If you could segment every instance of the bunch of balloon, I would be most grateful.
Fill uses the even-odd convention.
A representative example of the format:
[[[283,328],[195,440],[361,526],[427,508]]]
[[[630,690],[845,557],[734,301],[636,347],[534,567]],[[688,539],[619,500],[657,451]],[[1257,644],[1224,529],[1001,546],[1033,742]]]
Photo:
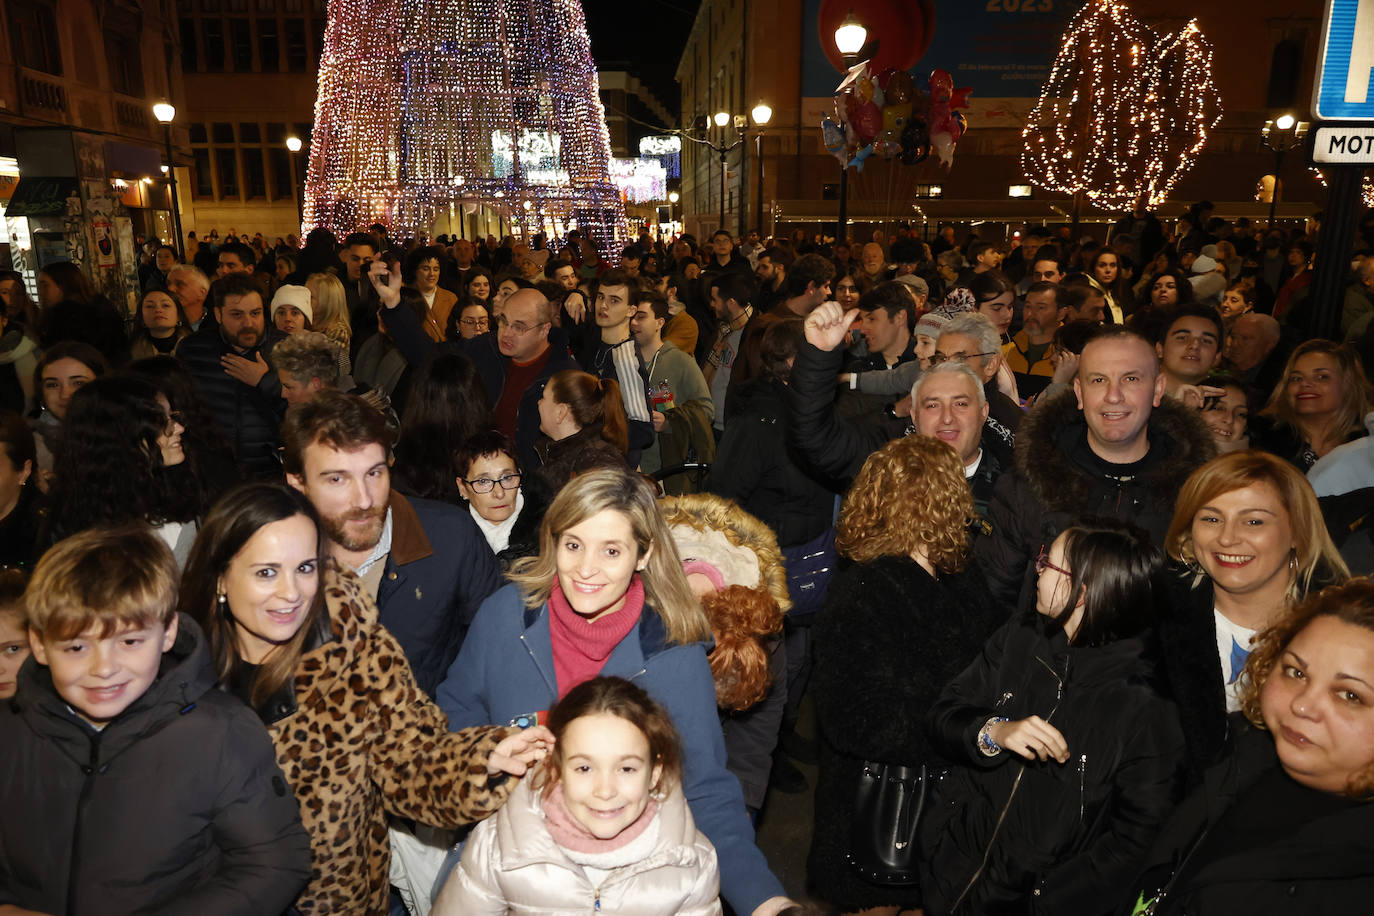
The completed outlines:
[[[896,160],[911,166],[926,160],[933,148],[945,169],[951,166],[957,141],[967,129],[967,120],[959,108],[967,108],[971,88],[954,86],[950,73],[939,68],[930,73],[928,90],[918,89],[909,71],[888,68],[872,75],[867,61],[853,67],[835,91],[835,117],[822,120],[824,146],[844,167],[854,166],[860,173],[868,156]]]

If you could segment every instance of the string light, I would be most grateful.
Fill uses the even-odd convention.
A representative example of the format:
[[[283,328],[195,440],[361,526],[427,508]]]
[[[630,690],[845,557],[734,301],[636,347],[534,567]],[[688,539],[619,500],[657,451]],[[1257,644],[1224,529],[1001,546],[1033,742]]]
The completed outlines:
[[[340,236],[379,222],[395,237],[428,237],[436,217],[454,205],[482,204],[514,224],[515,234],[526,237],[540,231],[558,236],[574,225],[591,236],[604,256],[612,260],[628,240],[622,195],[611,179],[609,140],[582,9],[578,0],[541,0],[540,4],[486,0],[331,0],[320,66],[310,161],[305,182],[305,229],[322,226]]]
[[[1374,175],[1367,171],[1363,174],[1361,191],[1363,207],[1374,207]],[[1324,188],[1328,186],[1328,181],[1322,170],[1316,167],[1309,167]]]
[[[1220,97],[1212,77],[1212,49],[1194,20],[1178,32],[1158,37],[1117,0],[1090,0],[1073,17],[1063,37],[1062,46],[1023,131],[1022,168],[1028,180],[1039,188],[1072,195],[1080,192],[1105,209],[1125,209],[1143,194],[1151,208],[1163,202],[1181,177],[1191,168],[1221,116]]]

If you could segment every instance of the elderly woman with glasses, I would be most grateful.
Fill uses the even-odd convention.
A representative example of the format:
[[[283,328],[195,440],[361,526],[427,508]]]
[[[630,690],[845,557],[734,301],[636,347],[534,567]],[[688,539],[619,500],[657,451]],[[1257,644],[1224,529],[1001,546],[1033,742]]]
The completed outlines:
[[[453,464],[458,489],[472,517],[506,572],[517,559],[537,555],[539,548],[539,527],[553,495],[540,475],[522,473],[514,444],[503,434],[494,430],[476,432],[453,453]]]

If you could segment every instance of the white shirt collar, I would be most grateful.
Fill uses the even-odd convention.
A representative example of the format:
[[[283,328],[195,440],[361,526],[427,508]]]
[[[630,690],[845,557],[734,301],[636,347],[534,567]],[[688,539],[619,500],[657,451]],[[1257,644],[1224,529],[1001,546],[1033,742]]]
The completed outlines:
[[[393,529],[392,520],[392,509],[388,507],[381,536],[377,544],[367,558],[355,571],[361,577],[366,575],[368,571],[389,554],[391,546]]]

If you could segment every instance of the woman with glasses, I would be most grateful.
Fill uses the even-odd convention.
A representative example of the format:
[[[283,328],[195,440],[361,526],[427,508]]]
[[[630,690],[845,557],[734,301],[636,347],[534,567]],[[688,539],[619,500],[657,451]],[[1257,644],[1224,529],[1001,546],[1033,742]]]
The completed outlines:
[[[469,340],[487,333],[491,330],[490,315],[484,303],[472,302],[450,313],[449,322],[448,339]]]
[[[926,719],[930,745],[954,766],[937,785],[921,830],[921,875],[927,913],[936,916],[952,913],[1031,912],[1039,914],[1104,914],[1113,912],[1120,889],[1130,878],[1180,793],[1185,744],[1175,705],[1161,689],[1154,627],[1165,605],[1164,557],[1143,529],[1112,519],[1083,519],[1041,548],[1034,601],[988,640],[981,655],[946,687]]]
[[[489,429],[474,434],[453,452],[453,463],[458,491],[467,503],[472,517],[506,572],[517,559],[538,554],[538,526],[553,496],[540,475],[523,475],[514,444],[503,433]]]
[[[45,546],[95,526],[114,526],[140,521],[150,525],[172,550],[181,568],[189,555],[198,521],[206,509],[206,492],[195,462],[190,461],[181,441],[185,430],[180,413],[173,411],[168,400],[151,382],[130,375],[95,379],[80,389],[71,399],[56,460],[49,515],[40,545]]]

